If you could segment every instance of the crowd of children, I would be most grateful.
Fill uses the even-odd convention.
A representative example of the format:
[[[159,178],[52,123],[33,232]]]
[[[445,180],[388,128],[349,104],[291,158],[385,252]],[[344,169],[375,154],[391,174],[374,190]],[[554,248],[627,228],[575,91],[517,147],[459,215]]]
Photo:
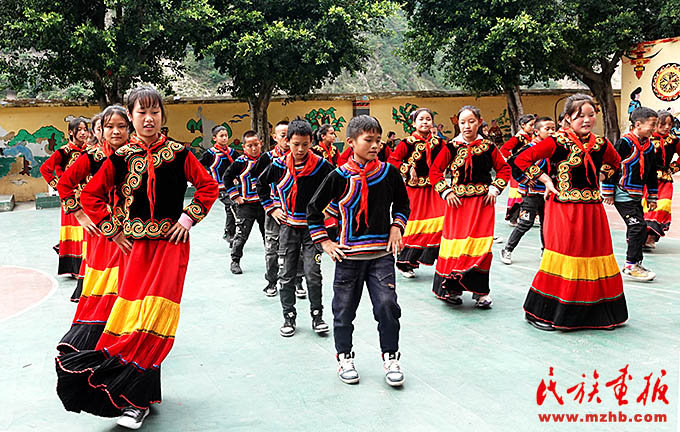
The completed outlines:
[[[656,275],[642,265],[643,249],[651,249],[670,227],[671,175],[680,169],[672,157],[680,151],[680,140],[669,133],[669,116],[640,106],[631,113],[631,130],[614,145],[593,132],[597,108],[591,97],[579,94],[568,98],[558,128],[550,117],[525,116],[520,119],[521,131],[499,149],[485,134],[482,113],[474,106],[463,106],[458,113],[457,136],[447,142],[436,128],[433,111],[422,107],[412,112],[413,133],[393,148],[382,140],[383,130],[376,118],[362,114],[348,121],[344,152],[336,148],[336,129],[328,124],[315,130],[305,119],[278,122],[272,130],[273,148],[263,154],[261,138],[253,130],[243,133],[241,155],[228,145],[229,133],[222,125],[212,129],[214,144],[199,160],[183,146],[160,132],[166,114],[160,94],[147,86],[130,92],[127,108],[112,105],[93,120],[94,138],[88,143],[89,123],[80,117],[69,124],[70,143],[56,152],[41,169],[48,183],[57,188],[62,202],[59,272],[84,277],[77,310],[69,331],[61,340],[56,361],[58,394],[67,410],[105,416],[119,416],[118,425],[139,429],[152,404],[160,402],[160,365],[172,347],[179,318],[179,305],[189,257],[189,229],[204,218],[217,198],[224,204],[226,217],[223,235],[231,247],[230,273],[241,275],[244,245],[257,221],[265,251],[265,296],[279,296],[283,318],[280,336],[293,337],[297,327],[296,298],[309,298],[312,331],[323,335],[331,330],[323,318],[321,255],[325,252],[335,263],[332,304],[334,341],[340,381],[351,384],[359,382],[352,342],[354,321],[365,284],[377,325],[387,385],[403,385],[399,346],[401,308],[397,301],[395,267],[408,279],[420,264],[436,265],[432,290],[436,297],[452,305],[462,305],[464,291],[471,291],[476,307],[488,310],[493,305],[489,282],[497,198],[508,185],[516,185],[517,197],[507,215],[518,222],[501,253],[500,260],[510,266],[513,249],[539,219],[542,261],[524,303],[525,319],[534,327],[548,331],[588,328],[614,329],[628,319],[621,275],[640,281],[651,281]],[[626,223],[628,248],[622,272],[617,264],[603,203],[614,205]],[[197,187],[192,201],[184,207],[187,181]]]

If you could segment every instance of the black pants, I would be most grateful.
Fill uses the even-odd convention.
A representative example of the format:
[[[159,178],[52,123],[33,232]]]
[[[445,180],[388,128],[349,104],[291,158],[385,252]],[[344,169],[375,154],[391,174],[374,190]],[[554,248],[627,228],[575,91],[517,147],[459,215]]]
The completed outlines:
[[[543,195],[538,194],[534,195],[528,195],[524,196],[520,208],[519,220],[516,227],[513,230],[506,244],[505,249],[511,252],[515,249],[523,236],[533,227],[536,216],[538,215],[541,225],[540,237],[542,250],[544,246],[543,228],[545,201]]]
[[[232,237],[235,235],[236,227],[236,218],[235,209],[236,205],[229,197],[225,190],[221,190],[219,193],[219,200],[223,203],[225,207],[226,219],[225,224],[224,233]]]
[[[626,224],[627,228],[626,236],[627,238],[627,246],[626,259],[627,263],[637,263],[643,261],[643,251],[642,249],[647,237],[647,226],[644,217],[644,213],[641,201],[636,200],[632,201],[618,202],[613,203]]]
[[[280,298],[284,316],[290,312],[296,313],[295,305],[296,301],[295,288],[301,258],[306,281],[311,311],[323,309],[322,300],[321,252],[316,244],[312,240],[307,227],[301,228],[294,228],[287,225],[281,225],[279,236],[279,266]]]
[[[246,203],[236,206],[236,231],[231,253],[232,260],[238,261],[243,255],[243,249],[245,244],[249,237],[254,223],[257,222],[264,241],[264,223],[265,215],[264,210],[259,202],[254,203]]]
[[[352,351],[352,336],[354,328],[353,324],[365,282],[373,307],[374,318],[378,323],[379,340],[382,352],[397,352],[399,337],[401,310],[397,302],[397,296],[395,288],[395,263],[394,258],[391,254],[383,257],[369,260],[353,260],[347,259],[336,263],[335,278],[333,286],[334,294],[332,305],[334,319],[333,324],[336,353],[348,353]]]

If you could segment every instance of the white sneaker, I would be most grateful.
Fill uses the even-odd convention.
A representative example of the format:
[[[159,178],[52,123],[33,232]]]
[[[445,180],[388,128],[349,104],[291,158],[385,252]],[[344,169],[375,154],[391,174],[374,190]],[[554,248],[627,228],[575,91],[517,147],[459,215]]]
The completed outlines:
[[[142,426],[144,419],[149,415],[149,409],[141,409],[133,407],[127,407],[123,409],[123,413],[121,417],[117,420],[117,425],[130,429],[137,430]]]
[[[335,356],[338,361],[338,375],[341,381],[347,384],[354,384],[359,382],[359,375],[354,365],[354,352],[349,353],[340,353]]]
[[[500,254],[500,258],[501,262],[507,265],[511,265],[512,263],[512,252],[507,250],[508,249],[502,249]]]
[[[400,367],[400,352],[394,353],[383,353],[382,357],[384,362],[385,378],[387,384],[393,387],[397,387],[403,385],[405,378],[403,373]]]
[[[490,308],[493,304],[493,303],[492,299],[490,295],[485,295],[478,298],[475,305],[476,307],[486,309]]]
[[[500,244],[498,243],[503,243],[504,239],[502,237],[498,236],[494,236],[493,239],[493,243]]]
[[[416,277],[415,273],[413,269],[410,269],[406,271],[399,269],[400,272],[403,277],[409,279],[414,278]]]
[[[638,263],[634,264],[627,264],[622,271],[622,274],[632,280],[643,282],[648,282],[654,279],[656,275],[655,273],[648,270],[643,267]]]

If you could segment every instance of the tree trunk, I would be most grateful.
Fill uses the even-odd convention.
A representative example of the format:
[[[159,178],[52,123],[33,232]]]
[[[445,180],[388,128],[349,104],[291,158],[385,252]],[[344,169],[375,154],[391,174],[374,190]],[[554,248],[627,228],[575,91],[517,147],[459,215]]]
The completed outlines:
[[[507,103],[508,115],[510,119],[512,134],[516,134],[519,130],[519,118],[524,114],[522,101],[521,100],[521,96],[520,89],[518,85],[514,86],[509,86],[504,88],[506,96]]]
[[[262,141],[263,147],[263,152],[269,150],[271,137],[269,126],[267,111],[273,90],[274,89],[264,86],[263,88],[257,96],[255,97],[248,98],[249,109],[251,121],[251,128],[256,131]]]

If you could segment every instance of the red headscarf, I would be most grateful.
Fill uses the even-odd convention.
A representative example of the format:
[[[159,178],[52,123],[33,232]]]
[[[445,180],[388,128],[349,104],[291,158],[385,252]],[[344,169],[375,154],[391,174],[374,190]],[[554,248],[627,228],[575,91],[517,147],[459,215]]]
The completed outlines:
[[[294,213],[297,195],[297,180],[299,176],[307,176],[313,171],[317,164],[318,156],[314,154],[311,150],[308,150],[304,166],[300,172],[298,173],[295,167],[294,155],[290,151],[285,157],[286,166],[288,171],[293,178],[293,183],[288,201],[288,206],[291,213]]]
[[[640,177],[644,179],[645,165],[644,154],[644,150],[646,146],[644,146],[640,143],[639,139],[634,133],[628,133],[623,136],[632,141],[637,150],[639,154],[640,172]]]
[[[366,163],[363,168],[355,161],[353,157],[350,158],[344,167],[353,174],[359,174],[361,179],[360,204],[360,209],[356,216],[356,222],[359,226],[361,213],[363,213],[364,221],[367,227],[368,225],[367,217],[368,211],[368,198],[369,190],[367,178],[367,172],[371,172],[379,166],[380,161],[376,158]]]
[[[588,167],[592,168],[592,169],[597,177],[597,171],[595,167],[594,163],[590,155],[590,151],[591,151],[595,144],[596,139],[594,134],[592,133],[589,134],[588,142],[584,147],[584,145],[576,134],[570,129],[565,129],[567,130],[563,130],[572,143],[573,143],[583,152],[586,169],[586,179],[590,185],[590,180],[588,177]]]
[[[135,134],[131,134],[129,143],[138,146],[146,152],[147,171],[148,175],[147,184],[147,196],[149,200],[151,219],[153,220],[154,216],[155,198],[155,181],[156,183],[155,169],[153,161],[153,151],[166,143],[167,137],[161,133],[155,142],[148,146]]]

